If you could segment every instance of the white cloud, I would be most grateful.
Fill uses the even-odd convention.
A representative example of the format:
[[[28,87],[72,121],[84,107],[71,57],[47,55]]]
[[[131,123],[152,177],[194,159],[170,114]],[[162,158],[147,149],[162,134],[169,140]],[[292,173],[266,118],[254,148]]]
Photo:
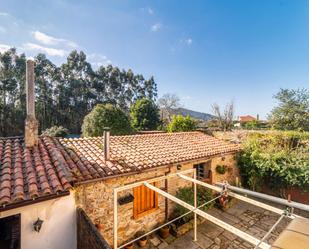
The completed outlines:
[[[151,31],[156,32],[160,30],[162,26],[161,23],[157,23],[151,26]]]
[[[5,28],[2,26],[0,26],[0,33],[6,33],[6,28]]]
[[[75,43],[71,41],[66,39],[53,37],[46,34],[42,32],[38,31],[37,31],[32,32],[32,33],[35,39],[39,42],[45,45],[65,45],[69,47],[74,48],[78,47],[79,46]]]
[[[154,14],[154,10],[153,9],[149,7],[147,10],[150,15],[153,15]]]
[[[0,52],[2,53],[10,49],[12,47],[6,44],[0,44]]]
[[[190,38],[180,39],[179,43],[180,41],[180,44],[184,45],[191,46],[193,42],[193,39],[189,37]]]
[[[182,96],[181,99],[184,100],[191,100],[192,98],[192,97],[188,95],[186,96]]]
[[[191,45],[193,41],[191,38],[189,38],[185,40],[185,42],[187,45]]]
[[[4,12],[0,12],[0,16],[9,16],[9,13]]]
[[[144,7],[139,9],[141,10],[141,11],[150,15],[154,15],[154,10],[150,7]]]
[[[48,55],[53,56],[64,57],[68,52],[62,49],[58,49],[54,48],[46,47],[36,44],[32,43],[27,43],[23,44],[23,49],[28,50],[33,50],[45,53]]]
[[[110,60],[104,55],[93,53],[89,55],[88,54],[87,58],[90,63],[95,67],[105,66],[110,64],[113,62]]]

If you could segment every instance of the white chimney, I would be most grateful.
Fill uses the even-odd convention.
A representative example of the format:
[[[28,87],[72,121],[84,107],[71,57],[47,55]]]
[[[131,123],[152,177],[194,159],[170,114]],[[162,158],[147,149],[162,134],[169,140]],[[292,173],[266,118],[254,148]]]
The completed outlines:
[[[105,161],[111,160],[110,159],[110,128],[104,128],[103,141],[104,139],[103,143],[104,141],[103,145],[104,149],[104,157]]]
[[[38,145],[38,122],[35,117],[35,94],[34,73],[34,61],[32,60],[27,60],[26,65],[26,106],[27,114],[25,124],[25,143],[26,147],[32,147]]]

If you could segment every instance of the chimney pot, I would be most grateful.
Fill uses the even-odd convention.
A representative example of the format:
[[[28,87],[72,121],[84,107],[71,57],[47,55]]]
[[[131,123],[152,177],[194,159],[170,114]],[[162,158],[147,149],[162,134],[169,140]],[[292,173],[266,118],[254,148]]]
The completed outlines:
[[[32,147],[37,145],[38,143],[38,122],[35,117],[35,94],[34,73],[34,61],[32,60],[27,60],[26,65],[26,99],[27,103],[26,104],[27,114],[25,124],[25,143],[26,147]]]
[[[106,127],[105,129],[104,127],[104,132],[103,137],[104,141],[103,145],[104,149],[104,157],[105,161],[111,160],[110,159],[110,128]]]

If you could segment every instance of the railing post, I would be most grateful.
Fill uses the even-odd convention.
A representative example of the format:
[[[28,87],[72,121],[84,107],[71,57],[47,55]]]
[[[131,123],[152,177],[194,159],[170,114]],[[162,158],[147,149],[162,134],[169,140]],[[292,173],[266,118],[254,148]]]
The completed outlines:
[[[117,189],[114,189],[114,226],[113,230],[114,240],[114,249],[117,249],[118,245],[117,246],[118,236],[118,219],[117,198],[118,193]]]
[[[197,241],[197,215],[198,214],[194,213],[194,241]],[[198,184],[194,183],[194,207],[197,208],[197,185]],[[193,175],[193,176],[196,181],[196,170],[194,170]]]

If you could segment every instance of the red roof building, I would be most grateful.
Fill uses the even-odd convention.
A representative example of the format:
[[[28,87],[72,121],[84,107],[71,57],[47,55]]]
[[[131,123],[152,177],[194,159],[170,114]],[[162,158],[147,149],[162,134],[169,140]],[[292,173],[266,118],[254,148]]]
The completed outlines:
[[[240,123],[244,123],[257,120],[256,118],[250,115],[247,115],[243,116],[239,116],[239,121]]]

